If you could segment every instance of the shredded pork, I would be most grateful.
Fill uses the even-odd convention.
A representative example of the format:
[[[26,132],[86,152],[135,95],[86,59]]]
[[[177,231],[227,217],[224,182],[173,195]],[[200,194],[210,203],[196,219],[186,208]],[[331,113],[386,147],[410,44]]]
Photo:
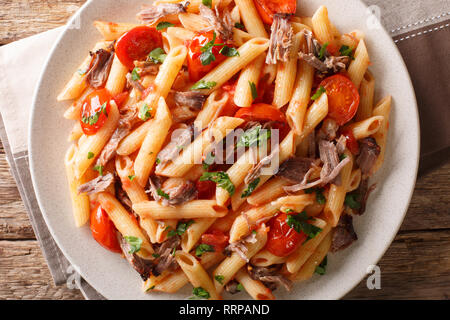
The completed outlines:
[[[91,87],[96,89],[100,88],[104,86],[108,78],[112,64],[114,56],[114,50],[109,51],[104,49],[100,49],[93,53],[91,51],[92,60],[90,65],[89,70],[86,75],[86,78]]]
[[[143,280],[145,281],[149,278],[152,273],[154,265],[152,260],[146,259],[143,258],[136,253],[131,253],[131,247],[129,243],[118,233],[119,242],[120,246],[125,257],[133,267],[140,275]]]
[[[174,92],[173,96],[175,103],[179,106],[186,106],[196,110],[201,110],[205,101],[206,101],[207,96],[199,92],[193,91],[189,91],[187,92]]]
[[[268,53],[266,57],[266,64],[275,64],[279,61],[285,62],[288,60],[292,46],[293,30],[289,20],[290,14],[275,14],[273,19],[273,23],[271,27],[271,33]]]
[[[334,230],[333,235],[330,251],[333,252],[339,251],[344,249],[351,245],[355,241],[357,240],[357,236],[354,230],[353,225],[353,219],[351,215],[347,214],[343,214],[340,218],[338,224]]]
[[[180,13],[185,13],[186,9],[189,5],[189,1],[185,3],[161,3],[157,5],[144,5],[141,10],[137,15],[137,18],[146,24],[150,24],[151,25],[155,23],[160,19],[169,15],[176,15]]]
[[[109,173],[103,176],[99,176],[96,178],[78,187],[78,194],[85,193],[88,195],[105,191],[108,187],[114,183],[114,177],[112,173]]]
[[[199,5],[200,14],[211,26],[211,27],[218,35],[225,42],[232,39],[233,33],[233,23],[229,12],[226,8],[221,15],[219,11],[219,6],[216,5],[215,10],[212,9],[202,4]]]

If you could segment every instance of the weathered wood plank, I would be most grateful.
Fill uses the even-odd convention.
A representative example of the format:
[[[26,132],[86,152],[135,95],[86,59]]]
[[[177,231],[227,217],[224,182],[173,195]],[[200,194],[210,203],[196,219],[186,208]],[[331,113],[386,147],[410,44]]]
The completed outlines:
[[[86,0],[0,0],[0,45],[5,44],[63,25]]]
[[[64,286],[55,287],[48,269],[37,242],[32,240],[30,241],[0,241],[0,299],[84,299],[78,290],[70,290]]]
[[[381,271],[381,290],[368,290],[366,284],[366,278],[350,293],[344,298],[349,299],[449,299],[450,295],[450,230],[440,230],[442,231],[408,232],[401,232],[391,246],[379,263]]]

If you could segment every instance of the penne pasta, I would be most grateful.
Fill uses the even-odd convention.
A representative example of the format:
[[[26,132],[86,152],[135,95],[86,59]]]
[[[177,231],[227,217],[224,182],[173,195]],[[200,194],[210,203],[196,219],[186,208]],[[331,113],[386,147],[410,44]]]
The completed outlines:
[[[246,291],[253,299],[258,300],[276,300],[272,293],[271,290],[264,286],[261,281],[252,279],[246,270],[243,268],[236,273],[235,279],[243,286]]]
[[[183,219],[206,218],[216,218],[225,216],[228,211],[227,208],[217,205],[215,200],[194,200],[178,206],[164,206],[155,201],[149,201],[133,204],[133,210],[137,212],[140,216],[153,218],[154,219]]]
[[[94,21],[94,25],[100,33],[103,36],[104,40],[112,41],[116,40],[122,35],[128,31],[140,25],[139,24],[125,23],[118,23],[102,21],[96,20],[98,21]]]

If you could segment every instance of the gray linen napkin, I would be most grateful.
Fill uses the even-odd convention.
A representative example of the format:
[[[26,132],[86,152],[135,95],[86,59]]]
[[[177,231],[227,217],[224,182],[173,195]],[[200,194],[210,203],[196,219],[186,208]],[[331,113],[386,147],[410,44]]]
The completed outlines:
[[[368,23],[374,23],[373,16],[377,17],[396,42],[408,67],[416,91],[421,121],[421,135],[422,143],[420,172],[424,172],[449,159],[450,153],[450,110],[447,105],[450,100],[450,82],[447,77],[450,72],[450,60],[448,54],[450,50],[450,2],[446,0],[414,0],[398,1],[376,0],[363,0],[369,7],[366,18]],[[0,102],[0,134],[11,168],[11,173],[15,178],[35,233],[48,264],[55,283],[59,285],[64,284],[73,272],[67,260],[59,249],[49,233],[37,204],[31,181],[28,163],[27,133],[29,108],[31,107],[31,95],[25,97],[18,95],[27,87],[31,93],[38,79],[39,70],[35,70],[36,66],[42,66],[45,59],[61,28],[53,30],[0,48],[0,66],[4,72],[0,73],[0,92],[4,98]],[[78,286],[86,299],[105,299],[82,278]],[[23,59],[31,51],[33,55],[33,59]],[[18,112],[11,113],[11,107],[18,108]],[[26,74],[17,70],[33,70]],[[12,80],[8,75],[14,76]]]

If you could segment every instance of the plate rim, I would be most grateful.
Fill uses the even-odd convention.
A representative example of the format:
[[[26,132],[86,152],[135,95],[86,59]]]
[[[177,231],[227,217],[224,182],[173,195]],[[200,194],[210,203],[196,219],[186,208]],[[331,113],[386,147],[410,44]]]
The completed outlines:
[[[49,218],[45,210],[44,202],[39,190],[37,179],[35,176],[35,161],[33,149],[35,144],[33,137],[35,122],[37,101],[44,76],[48,67],[51,62],[55,52],[61,41],[66,35],[74,21],[95,1],[93,0],[87,0],[76,12],[65,25],[63,30],[54,43],[47,57],[39,76],[38,81],[33,93],[32,106],[29,118],[28,131],[28,145],[30,174],[37,202],[47,227],[57,245],[71,265],[76,265],[73,260],[71,255],[67,252],[65,247],[60,244],[59,238],[49,222]],[[395,228],[392,232],[388,242],[372,262],[372,265],[376,265],[385,254],[390,247],[405,219],[414,192],[417,179],[420,157],[420,147],[421,143],[420,134],[420,124],[417,100],[414,88],[410,74],[405,62],[397,46],[389,33],[383,25],[381,25],[381,30],[389,39],[391,46],[395,48],[396,60],[400,62],[402,69],[407,73],[407,85],[413,99],[417,131],[416,151],[416,155],[414,166],[414,173],[412,186],[410,188],[406,207],[401,211],[401,218]],[[356,287],[367,275],[367,273],[361,275],[356,282],[346,286],[337,293],[335,299],[340,299]],[[90,280],[81,270],[80,274],[86,282],[107,299],[107,295],[91,284]],[[352,0],[360,3],[367,11],[369,7],[361,0]],[[80,291],[85,294],[80,286]]]

